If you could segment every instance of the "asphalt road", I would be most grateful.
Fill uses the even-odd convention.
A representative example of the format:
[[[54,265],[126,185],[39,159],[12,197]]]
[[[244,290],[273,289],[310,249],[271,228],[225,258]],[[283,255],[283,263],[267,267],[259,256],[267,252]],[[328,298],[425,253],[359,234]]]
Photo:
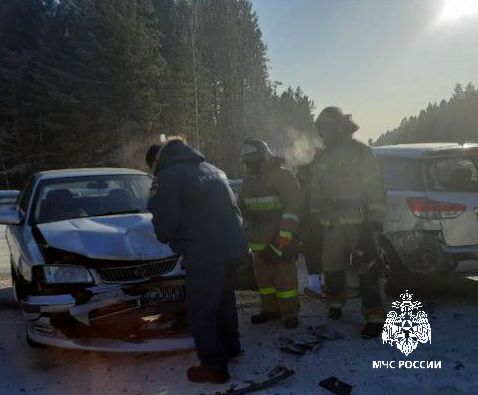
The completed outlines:
[[[238,292],[240,323],[245,355],[230,365],[232,384],[259,377],[278,363],[286,364],[297,371],[295,376],[272,388],[257,394],[328,394],[317,383],[332,375],[354,386],[352,394],[469,394],[477,392],[478,384],[478,317],[476,303],[478,296],[478,284],[468,279],[430,279],[421,281],[415,296],[424,303],[423,309],[428,315],[432,331],[432,344],[420,344],[415,352],[406,357],[396,349],[382,343],[380,339],[364,340],[358,335],[363,324],[358,299],[349,301],[344,310],[344,318],[338,322],[330,322],[326,317],[326,307],[319,301],[301,298],[301,328],[296,332],[304,333],[309,325],[325,325],[343,334],[344,339],[325,342],[320,350],[310,351],[301,356],[287,354],[277,349],[278,335],[290,335],[279,323],[263,326],[250,326],[249,316],[258,310],[257,296],[250,292]],[[187,367],[197,363],[194,353],[170,355],[146,354],[112,354],[70,351],[53,348],[32,348],[25,344],[22,317],[12,300],[8,274],[8,254],[3,243],[0,249],[0,272],[3,278],[0,293],[0,394],[74,395],[79,394],[187,395],[212,394],[219,390],[226,390],[229,386],[198,385],[188,383],[184,378]],[[373,360],[389,361],[394,360],[441,361],[442,369],[372,369]],[[300,264],[302,276],[305,268]]]

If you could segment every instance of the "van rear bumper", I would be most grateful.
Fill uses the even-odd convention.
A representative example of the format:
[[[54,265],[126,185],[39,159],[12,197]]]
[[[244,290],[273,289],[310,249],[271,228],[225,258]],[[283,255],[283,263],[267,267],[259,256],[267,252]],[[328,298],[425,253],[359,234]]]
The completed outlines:
[[[470,259],[474,260],[478,260],[478,245],[462,246],[451,246],[443,245],[442,247],[444,252],[447,256],[455,261],[467,260]]]

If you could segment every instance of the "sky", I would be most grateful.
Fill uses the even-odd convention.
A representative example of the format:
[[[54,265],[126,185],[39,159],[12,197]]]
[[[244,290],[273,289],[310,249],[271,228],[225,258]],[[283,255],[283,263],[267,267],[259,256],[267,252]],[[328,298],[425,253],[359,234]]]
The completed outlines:
[[[315,103],[315,114],[328,105],[337,105],[352,116],[361,127],[356,136],[361,140],[366,141],[398,126],[403,118],[417,114],[431,102],[437,102],[450,97],[456,84],[472,82],[478,87],[478,0],[252,0],[267,47],[271,80],[281,81],[284,86],[299,86]]]

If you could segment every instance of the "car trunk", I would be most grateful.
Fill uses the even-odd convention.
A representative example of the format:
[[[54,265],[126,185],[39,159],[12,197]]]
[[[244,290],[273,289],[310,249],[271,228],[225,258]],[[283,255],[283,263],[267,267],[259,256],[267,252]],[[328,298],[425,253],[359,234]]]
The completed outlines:
[[[427,187],[427,196],[431,203],[429,210],[429,215],[439,219],[444,243],[450,246],[463,246],[478,245],[478,150],[465,150],[457,152],[442,153],[438,156],[427,157],[424,162],[424,170]]]

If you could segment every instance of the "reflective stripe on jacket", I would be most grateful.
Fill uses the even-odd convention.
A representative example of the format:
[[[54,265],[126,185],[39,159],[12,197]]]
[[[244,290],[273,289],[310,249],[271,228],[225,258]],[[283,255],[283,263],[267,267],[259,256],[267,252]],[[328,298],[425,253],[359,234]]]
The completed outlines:
[[[385,211],[385,198],[381,175],[380,166],[370,147],[352,139],[349,143],[336,148],[323,150],[312,170],[311,195],[311,209],[312,215],[316,216],[322,225],[327,226],[338,224],[362,224],[366,216],[368,221],[383,222]]]
[[[293,173],[282,167],[274,159],[264,163],[258,175],[250,175],[245,178],[240,193],[240,204],[244,217],[252,251],[257,252],[261,251],[279,235],[284,238],[292,238],[297,231],[301,201],[301,191],[297,180]]]

